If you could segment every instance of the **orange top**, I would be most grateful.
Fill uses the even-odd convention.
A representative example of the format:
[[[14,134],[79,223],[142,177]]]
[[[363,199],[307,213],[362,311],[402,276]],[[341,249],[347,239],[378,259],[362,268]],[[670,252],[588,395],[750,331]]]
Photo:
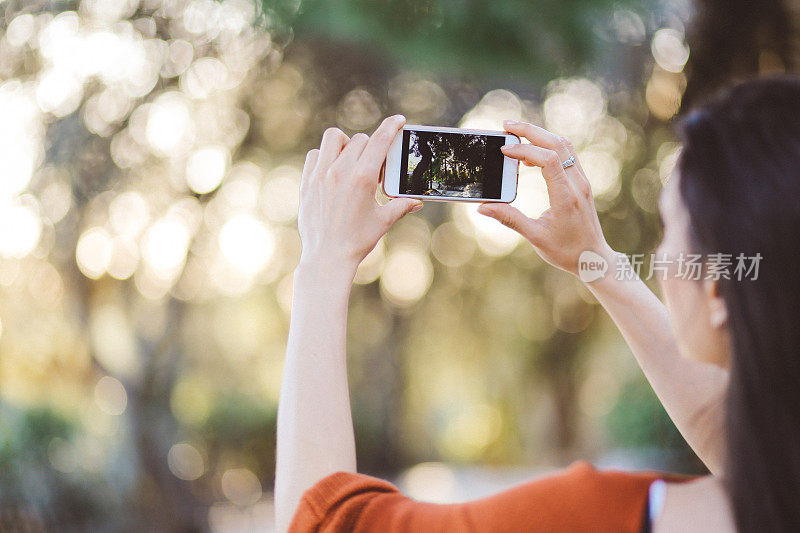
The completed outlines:
[[[686,481],[697,477],[649,471],[644,472],[598,471],[587,461],[577,461],[561,473],[526,483],[489,497],[471,502],[454,504],[438,504],[418,502],[401,494],[395,486],[386,481],[362,474],[338,472],[322,479],[304,493],[290,527],[290,532],[422,532],[516,532],[520,531],[537,532],[551,531],[566,532],[641,532],[649,486],[655,480]]]

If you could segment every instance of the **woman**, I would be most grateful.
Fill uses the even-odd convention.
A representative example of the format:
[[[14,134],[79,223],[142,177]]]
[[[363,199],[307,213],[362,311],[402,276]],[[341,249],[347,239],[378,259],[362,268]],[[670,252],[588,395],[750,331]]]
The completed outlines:
[[[580,253],[590,250],[609,262],[608,274],[586,285],[617,324],[662,403],[690,445],[709,468],[712,475],[689,479],[656,472],[601,472],[580,461],[558,475],[531,482],[486,499],[462,504],[438,505],[412,501],[387,482],[357,473],[346,376],[345,331],[348,296],[357,265],[396,220],[422,206],[416,200],[396,199],[380,207],[372,196],[390,143],[405,121],[400,116],[387,118],[371,137],[358,133],[350,139],[338,129],[326,130],[319,150],[309,151],[302,177],[299,227],[304,249],[295,274],[294,297],[283,388],[279,410],[276,509],[279,529],[349,531],[640,531],[671,532],[800,531],[800,327],[796,305],[800,296],[800,239],[794,234],[800,226],[800,79],[792,77],[756,80],[734,87],[690,115],[681,125],[683,153],[659,200],[665,234],[655,257],[668,260],[666,276],[659,276],[666,308],[639,279],[608,275],[626,267],[624,255],[615,253],[604,240],[587,179],[579,163],[564,169],[562,162],[576,154],[567,140],[531,124],[506,122],[505,129],[528,139],[531,143],[503,148],[505,155],[542,169],[552,207],[538,219],[531,219],[509,204],[485,203],[478,210],[522,234],[549,264],[576,274]],[[722,262],[736,257],[761,258],[757,273],[750,264],[746,277],[720,274]],[[680,271],[686,254],[703,254],[702,277],[685,280]]]

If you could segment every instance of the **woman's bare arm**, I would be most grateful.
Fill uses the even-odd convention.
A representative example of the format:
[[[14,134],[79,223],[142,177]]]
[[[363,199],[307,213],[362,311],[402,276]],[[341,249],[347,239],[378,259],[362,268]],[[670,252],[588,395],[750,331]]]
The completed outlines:
[[[606,258],[609,264],[609,272],[602,278],[586,284],[617,325],[631,349],[641,368],[669,415],[691,447],[713,474],[720,474],[723,468],[724,434],[724,398],[727,385],[728,372],[720,367],[690,360],[681,356],[671,327],[667,308],[640,279],[618,279],[615,273],[617,261],[628,262],[624,255],[611,253]]]
[[[616,280],[616,261],[620,258],[605,241],[594,204],[590,185],[579,162],[565,170],[560,163],[576,153],[568,141],[532,124],[507,122],[505,129],[528,139],[532,144],[515,145],[502,149],[506,156],[518,159],[527,165],[541,167],[548,191],[551,207],[537,219],[528,218],[516,208],[506,204],[483,204],[478,210],[520,233],[531,242],[541,257],[550,264],[574,274],[578,274],[578,261],[581,253],[589,250],[608,260],[609,268],[604,278],[586,284],[618,326],[659,399],[686,440],[713,473],[721,473],[724,449],[722,432],[724,413],[722,401],[727,384],[727,372],[719,368],[685,359],[680,355],[669,321],[667,309],[641,280]]]
[[[313,264],[299,266],[295,273],[291,323],[279,406],[276,477],[275,486],[277,531],[285,531],[304,491],[326,475],[339,471],[356,471],[356,459],[346,371],[345,340],[347,308],[352,277],[346,270],[333,268],[329,270]]]
[[[326,131],[319,150],[309,151],[301,180],[298,228],[303,245],[300,262],[295,272],[291,320],[278,413],[277,454],[275,493],[277,531],[286,531],[303,493],[324,477],[338,471],[355,471],[356,463],[354,439],[347,380],[345,342],[347,309],[351,286],[357,266],[394,222],[422,204],[418,200],[396,199],[383,206],[376,204],[375,193],[379,173],[391,142],[404,123],[404,118],[397,116],[385,119],[372,136],[357,134],[351,139],[335,127]]]

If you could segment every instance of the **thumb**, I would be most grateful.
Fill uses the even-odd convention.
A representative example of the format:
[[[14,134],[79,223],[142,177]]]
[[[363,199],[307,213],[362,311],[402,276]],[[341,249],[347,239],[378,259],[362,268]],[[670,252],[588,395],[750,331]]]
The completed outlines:
[[[388,226],[390,226],[398,220],[410,212],[417,211],[422,208],[422,201],[420,200],[407,198],[395,198],[388,202],[387,204],[380,208],[386,221]]]
[[[538,229],[536,220],[530,218],[523,213],[517,208],[505,203],[483,203],[478,208],[478,213],[495,219],[507,227],[516,231],[528,240],[535,244]]]

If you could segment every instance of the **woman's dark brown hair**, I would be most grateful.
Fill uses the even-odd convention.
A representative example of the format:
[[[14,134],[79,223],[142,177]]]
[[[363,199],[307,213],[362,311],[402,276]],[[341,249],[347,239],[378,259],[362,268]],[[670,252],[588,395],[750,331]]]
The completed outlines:
[[[738,532],[800,531],[800,77],[782,76],[748,81],[732,87],[686,117],[679,125],[684,147],[678,163],[680,194],[689,212],[693,244],[700,253],[723,253],[748,257],[761,256],[757,279],[720,279],[719,291],[727,306],[732,347],[729,388],[726,400],[726,457],[723,478],[730,497]]]

